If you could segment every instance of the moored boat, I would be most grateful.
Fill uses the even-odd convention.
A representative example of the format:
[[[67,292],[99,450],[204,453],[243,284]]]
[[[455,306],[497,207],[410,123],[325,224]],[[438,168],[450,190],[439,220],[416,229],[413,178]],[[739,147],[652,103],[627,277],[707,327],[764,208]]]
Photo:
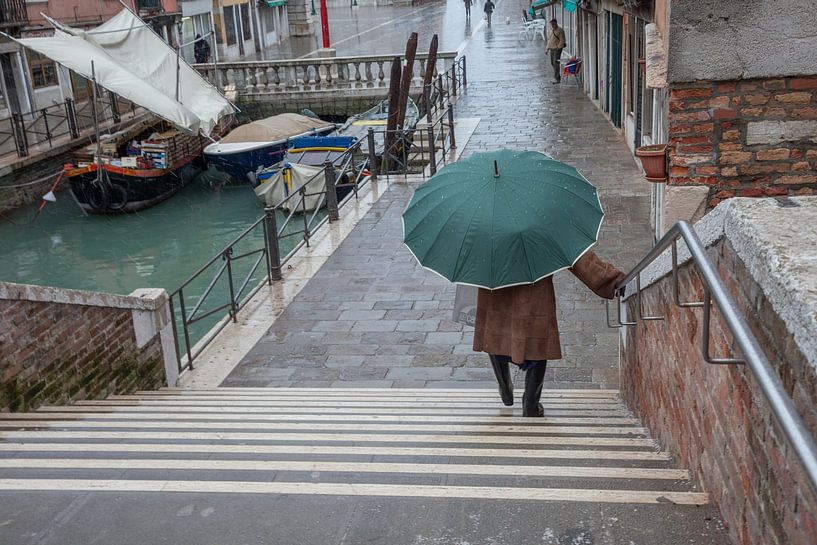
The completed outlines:
[[[86,212],[110,214],[136,212],[157,204],[170,197],[192,181],[202,170],[201,150],[211,141],[198,134],[184,134],[161,121],[141,131],[126,131],[103,138],[101,162],[95,159],[96,143],[74,153],[74,164],[66,169],[71,189],[78,203]],[[219,126],[214,133],[220,132]]]
[[[378,155],[382,155],[384,151],[385,139],[385,131],[387,126],[389,113],[389,103],[388,99],[380,102],[370,109],[349,118],[337,131],[338,135],[352,136],[358,139],[366,139],[369,128],[374,129],[375,145],[375,150]],[[401,125],[403,134],[408,135],[413,131],[420,117],[418,107],[412,99],[408,97],[405,117]]]
[[[291,140],[300,137],[326,134],[335,130],[337,125],[315,118],[293,113],[284,113],[249,123],[238,127],[219,141],[204,147],[204,154],[208,163],[239,181],[247,180],[249,174],[255,173],[259,169],[274,166],[282,161],[291,145]]]
[[[117,213],[137,211],[162,201],[178,191],[198,173],[197,161],[205,144],[230,124],[235,108],[220,92],[188,64],[140,18],[126,7],[102,25],[89,30],[72,28],[45,17],[55,28],[52,36],[10,39],[60,64],[92,82],[95,143],[75,155],[76,166],[69,169],[71,189],[84,211],[99,213]],[[147,124],[139,124],[103,139],[96,116],[98,87],[103,88],[141,107],[156,117]]]

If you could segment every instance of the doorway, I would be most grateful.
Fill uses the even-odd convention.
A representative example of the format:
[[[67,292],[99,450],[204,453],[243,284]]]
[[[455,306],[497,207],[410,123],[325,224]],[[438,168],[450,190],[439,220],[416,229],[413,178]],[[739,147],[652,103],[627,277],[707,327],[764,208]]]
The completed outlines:
[[[620,128],[622,124],[622,86],[623,82],[622,65],[623,16],[607,11],[607,53],[606,66],[607,70],[606,93],[606,109],[615,127]]]

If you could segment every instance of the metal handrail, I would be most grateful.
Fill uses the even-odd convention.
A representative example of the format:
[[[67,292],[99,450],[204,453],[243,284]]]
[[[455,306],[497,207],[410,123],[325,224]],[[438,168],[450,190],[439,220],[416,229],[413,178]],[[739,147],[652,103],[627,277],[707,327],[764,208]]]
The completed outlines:
[[[802,464],[812,489],[817,494],[817,444],[794,405],[792,398],[787,394],[782,382],[764,353],[757,339],[752,332],[707,255],[703,244],[692,226],[687,221],[678,221],[618,285],[619,290],[635,280],[637,284],[637,305],[641,315],[640,273],[668,249],[672,246],[672,276],[675,304],[682,308],[703,307],[704,315],[701,351],[706,362],[714,364],[746,364],[753,374],[777,421]],[[683,239],[689,251],[702,281],[705,299],[700,302],[681,302],[679,298],[677,244],[678,239]],[[712,300],[714,300],[744,358],[711,358],[709,352],[709,326]],[[608,307],[608,326],[619,327],[636,324],[638,320],[627,323],[610,324]],[[620,318],[621,297],[617,297]]]

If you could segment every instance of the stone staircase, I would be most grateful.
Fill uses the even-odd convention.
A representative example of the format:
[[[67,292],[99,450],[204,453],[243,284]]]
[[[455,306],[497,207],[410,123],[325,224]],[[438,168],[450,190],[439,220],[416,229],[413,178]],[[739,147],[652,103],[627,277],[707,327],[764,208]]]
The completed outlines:
[[[585,545],[720,544],[728,543],[706,494],[695,489],[686,470],[677,468],[621,403],[615,390],[553,390],[544,392],[545,419],[521,419],[519,406],[503,408],[494,390],[322,389],[224,388],[206,391],[167,389],[62,406],[50,406],[31,413],[0,414],[0,543],[232,543],[522,544]]]

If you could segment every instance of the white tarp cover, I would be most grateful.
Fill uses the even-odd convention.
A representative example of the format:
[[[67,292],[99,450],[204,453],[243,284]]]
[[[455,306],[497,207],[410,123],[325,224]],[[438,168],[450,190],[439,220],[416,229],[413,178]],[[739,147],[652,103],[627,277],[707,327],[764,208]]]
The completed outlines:
[[[226,136],[220,140],[220,143],[269,142],[275,142],[297,136],[312,131],[319,131],[333,126],[333,124],[322,120],[293,113],[280,114],[239,126],[233,130]]]
[[[318,205],[322,205],[323,196],[321,192],[325,187],[325,178],[321,175],[325,167],[320,166],[314,166],[293,164],[286,168],[282,168],[267,181],[260,184],[254,191],[261,202],[267,206],[276,206],[288,196],[292,190],[297,190],[306,183],[306,195],[304,199],[305,203],[301,202],[301,196],[294,196],[284,204],[283,209],[289,211],[293,208],[303,210],[305,205],[306,211],[313,211]]]
[[[177,53],[128,9],[124,10],[100,26],[88,31],[64,27],[65,31],[57,29],[53,37],[17,39],[19,43],[38,52],[87,78],[91,79],[91,61],[93,61],[96,80],[100,85],[133,102],[142,106],[184,130],[209,134],[219,118],[234,111],[232,105],[211,85],[182,59],[179,64],[179,101],[175,100],[176,90]]]

